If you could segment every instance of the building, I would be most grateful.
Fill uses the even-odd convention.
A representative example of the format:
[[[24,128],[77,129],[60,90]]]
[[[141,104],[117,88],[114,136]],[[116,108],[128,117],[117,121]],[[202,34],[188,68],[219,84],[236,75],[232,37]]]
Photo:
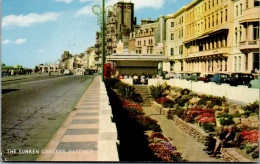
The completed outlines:
[[[183,63],[184,43],[185,23],[184,24],[185,16],[185,8],[183,7],[178,11],[174,14],[167,15],[166,18],[166,33],[165,52],[165,56],[167,56],[169,60],[167,63],[164,63],[164,71],[171,72],[178,72],[183,71]]]
[[[117,43],[118,43],[120,39],[124,44],[124,48],[128,48],[128,42],[130,33],[134,28],[136,24],[136,19],[134,16],[134,3],[128,2],[120,1],[113,6],[113,10],[108,12],[108,15],[106,29],[107,32],[106,37],[106,54],[109,55],[116,53],[117,47]]]
[[[234,0],[234,16],[235,18],[233,27],[235,32],[233,50],[233,61],[234,59],[233,66],[233,71],[235,72],[258,73],[259,75],[259,9],[260,1],[258,0]]]
[[[140,76],[143,73],[152,75],[156,75],[160,69],[158,69],[158,64],[164,61],[167,61],[167,57],[164,56],[165,28],[165,21],[164,16],[160,16],[157,20],[145,19],[141,20],[141,25],[135,25],[135,31],[131,32],[128,41],[129,46],[125,46],[124,42],[119,41],[117,45],[117,53],[107,57],[107,60],[112,63],[113,69],[116,65],[117,70],[119,74],[136,74]]]
[[[205,0],[203,1],[194,1],[186,7],[186,20],[185,18],[186,35],[184,40],[185,50],[184,55],[185,65],[184,71],[214,73],[218,72],[227,73],[232,71],[232,57],[233,31],[232,24],[233,26],[233,2],[230,0],[225,1],[223,0]]]

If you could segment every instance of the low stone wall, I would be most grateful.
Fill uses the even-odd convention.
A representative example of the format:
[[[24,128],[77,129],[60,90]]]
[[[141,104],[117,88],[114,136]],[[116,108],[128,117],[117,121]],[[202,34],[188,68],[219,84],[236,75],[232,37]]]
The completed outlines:
[[[236,148],[223,148],[220,150],[221,154],[221,158],[226,162],[252,162],[252,161],[248,159],[243,156],[238,152],[237,153]]]
[[[119,161],[118,149],[117,148],[119,144],[118,137],[118,135],[116,125],[112,120],[113,120],[112,109],[110,105],[109,100],[105,86],[103,82],[101,82],[100,87],[100,113],[99,132],[98,151],[98,161]]]
[[[205,144],[208,140],[209,135],[208,134],[203,131],[205,130],[200,129],[200,128],[193,124],[188,123],[179,118],[177,117],[179,116],[174,116],[173,119],[174,123],[179,127],[185,132],[191,136],[191,137],[195,139],[199,142]]]
[[[228,84],[223,84],[219,85],[213,82],[205,83],[201,81],[195,82],[196,81],[191,81],[176,79],[165,80],[159,79],[148,79],[148,85],[154,85],[166,83],[171,86],[175,86],[192,90],[194,92],[202,94],[206,94],[211,95],[223,97],[224,96],[228,99],[233,101],[240,102],[243,104],[247,104],[256,101],[254,100],[259,100],[259,89],[247,88],[249,87],[241,85],[237,86],[231,86]]]
[[[160,115],[164,115],[167,116],[170,109],[171,110],[173,109],[169,108],[162,108],[164,107],[160,104],[158,104],[158,103],[154,101],[153,103],[152,101],[151,107],[153,108],[160,113],[162,114]]]

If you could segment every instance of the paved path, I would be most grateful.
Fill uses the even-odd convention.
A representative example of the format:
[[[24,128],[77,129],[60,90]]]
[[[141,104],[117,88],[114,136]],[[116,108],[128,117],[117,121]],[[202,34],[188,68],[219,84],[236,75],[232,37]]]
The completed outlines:
[[[72,112],[67,119],[59,129],[54,136],[37,160],[38,161],[98,161],[98,147],[99,125],[99,115],[100,93],[100,75],[94,79],[94,80],[77,105],[76,105],[78,109]]]
[[[181,152],[184,158],[185,159],[186,159],[190,162],[223,162],[221,159],[211,158],[210,159],[209,155],[202,149],[206,147],[203,144],[199,143],[194,139],[192,138],[187,134],[182,131],[177,127],[175,125],[172,120],[167,119],[165,115],[159,115],[159,112],[150,107],[144,107],[144,112],[150,117],[158,121],[158,123],[161,127],[163,134],[164,134],[169,138],[171,143],[177,147],[177,150]]]

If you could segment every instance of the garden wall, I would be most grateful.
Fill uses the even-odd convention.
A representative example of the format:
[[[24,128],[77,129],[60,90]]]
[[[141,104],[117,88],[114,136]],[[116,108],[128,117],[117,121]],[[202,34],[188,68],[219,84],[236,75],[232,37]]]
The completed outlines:
[[[118,150],[117,148],[119,143],[118,138],[118,134],[117,130],[116,125],[112,120],[113,118],[112,109],[109,102],[109,98],[107,92],[107,91],[103,82],[101,82],[100,87],[100,110],[99,131],[98,150],[98,161],[119,161],[119,157]]]
[[[196,81],[191,81],[176,79],[165,80],[157,79],[149,79],[148,81],[148,85],[153,85],[162,84],[165,82],[169,85],[184,88],[186,88],[198,93],[211,95],[223,97],[224,96],[228,99],[234,101],[239,102],[243,104],[246,104],[254,102],[255,100],[259,100],[259,89],[255,89],[249,88],[246,86],[238,85],[240,86],[231,86],[228,84],[223,84],[219,85],[213,82],[205,83],[201,81],[195,82]]]
[[[188,134],[193,138],[197,140],[199,142],[205,144],[206,140],[207,142],[208,140],[209,135],[208,134],[203,131],[205,130],[200,129],[200,128],[193,124],[188,123],[184,121],[176,116],[174,116],[173,120],[175,124],[176,125],[181,128],[184,132]]]

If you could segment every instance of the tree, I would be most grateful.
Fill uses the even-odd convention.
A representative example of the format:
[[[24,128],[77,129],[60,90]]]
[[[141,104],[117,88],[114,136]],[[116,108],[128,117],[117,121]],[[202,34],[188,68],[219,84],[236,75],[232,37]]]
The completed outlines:
[[[72,55],[68,52],[70,51],[64,51],[64,52],[61,57],[61,61],[63,62],[68,59],[72,57]]]
[[[2,66],[6,66],[3,62],[1,65]]]

